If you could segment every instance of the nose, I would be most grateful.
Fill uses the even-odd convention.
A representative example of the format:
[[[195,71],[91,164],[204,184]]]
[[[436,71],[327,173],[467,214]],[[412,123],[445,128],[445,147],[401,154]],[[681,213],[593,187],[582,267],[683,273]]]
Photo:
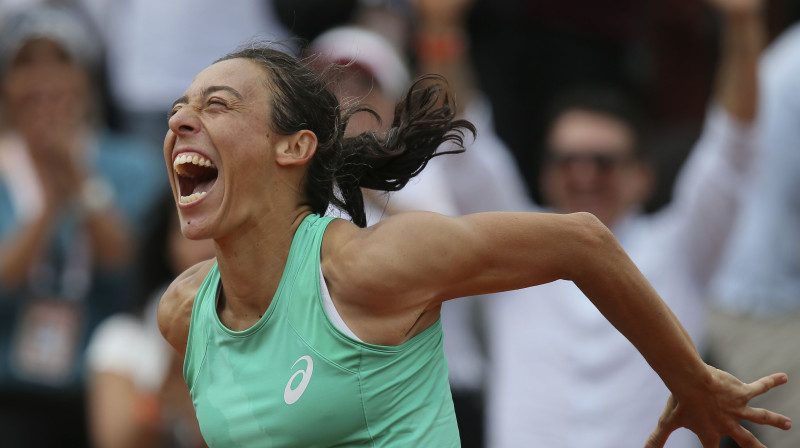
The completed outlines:
[[[169,129],[177,136],[184,136],[197,133],[201,127],[200,121],[196,113],[193,108],[187,105],[177,110],[168,120]]]

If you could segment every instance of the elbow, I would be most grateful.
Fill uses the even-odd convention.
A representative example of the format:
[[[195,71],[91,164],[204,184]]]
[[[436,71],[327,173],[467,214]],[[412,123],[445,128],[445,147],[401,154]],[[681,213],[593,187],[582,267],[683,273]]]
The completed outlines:
[[[587,212],[577,212],[568,215],[573,221],[578,239],[582,243],[591,247],[606,247],[610,242],[615,242],[615,238],[609,228],[598,218],[594,214]]]
[[[602,221],[592,214],[587,212],[579,212],[567,215],[571,222],[572,243],[570,246],[571,258],[573,262],[569,263],[569,279],[574,280],[585,274],[587,269],[596,262],[608,261],[624,252],[612,232]],[[580,260],[577,264],[574,260]]]

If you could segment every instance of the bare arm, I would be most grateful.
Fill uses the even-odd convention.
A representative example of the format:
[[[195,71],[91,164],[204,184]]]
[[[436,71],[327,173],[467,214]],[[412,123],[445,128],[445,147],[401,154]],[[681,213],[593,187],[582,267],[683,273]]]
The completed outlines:
[[[721,53],[714,93],[728,113],[741,120],[749,122],[755,119],[758,99],[757,90],[758,86],[757,69],[760,56],[766,41],[765,22],[762,12],[763,0],[707,0],[718,12],[722,20]]]
[[[94,446],[98,448],[129,448],[162,446],[169,437],[171,430],[179,424],[182,432],[181,437],[195,442],[192,446],[199,447],[202,440],[187,386],[182,377],[182,358],[175,352],[169,352],[170,362],[159,389],[142,388],[142,384],[138,384],[131,372],[126,373],[101,363],[91,366],[88,384],[88,410],[89,426]]]
[[[533,213],[483,213],[451,218],[431,213],[408,213],[389,218],[350,239],[331,261],[332,287],[342,292],[341,297],[372,309],[379,315],[395,313],[420,313],[438,307],[443,301],[459,297],[523,288],[562,279],[574,281],[613,324],[631,339],[656,366],[663,364],[658,355],[664,348],[662,342],[654,343],[650,336],[657,328],[664,333],[679,335],[672,350],[683,351],[699,364],[700,360],[692,343],[670,311],[628,257],[605,226],[590,214],[580,213],[568,215]],[[339,277],[347,279],[344,286],[336,282]],[[664,371],[673,367],[664,363]]]
[[[426,313],[437,313],[442,300],[532,286],[560,279],[572,280],[615,327],[633,343],[673,393],[684,415],[670,422],[694,430],[703,441],[734,432],[740,419],[753,417],[746,404],[754,393],[735,378],[720,374],[702,361],[686,331],[622,249],[608,229],[590,214],[485,213],[452,218],[429,213],[412,213],[393,217],[363,231],[340,227],[333,233],[322,263],[335,302],[358,306],[376,317],[406,315],[406,322],[415,322]],[[783,427],[789,419],[767,411],[756,422]],[[786,376],[774,376],[757,385],[760,394],[783,382]]]
[[[715,107],[709,109],[701,136],[683,166],[675,183],[670,206],[664,215],[666,225],[676,227],[682,247],[679,252],[686,260],[680,265],[690,271],[699,288],[705,288],[716,267],[732,227],[732,219],[741,205],[742,196],[751,180],[752,160],[758,150],[752,125],[757,116],[758,88],[757,68],[765,38],[765,21],[760,10],[764,0],[707,0],[714,8],[721,21],[720,54],[716,75],[712,103]]]
[[[161,435],[158,417],[157,397],[142,396],[129,377],[111,371],[99,371],[91,373],[89,392],[89,414],[92,439],[98,448],[130,448],[157,445]]]
[[[50,211],[46,211],[26,225],[20,227],[6,236],[0,244],[0,251],[3,255],[0,259],[0,282],[6,287],[11,289],[19,287],[29,281],[29,274],[38,258],[41,254],[45,244],[51,236],[54,225],[55,214]]]
[[[20,125],[20,132],[26,143],[27,149],[36,168],[44,193],[45,208],[48,212],[58,214],[65,208],[78,207],[82,215],[84,228],[90,238],[93,254],[101,263],[116,265],[130,261],[133,253],[133,243],[128,225],[114,200],[115,193],[111,184],[89,166],[85,155],[90,144],[88,128],[77,119],[81,116],[80,100],[73,100],[35,120],[31,120]]]
[[[186,270],[173,281],[161,298],[158,308],[158,325],[163,336],[177,351],[183,360],[186,351],[192,308],[196,294],[203,280],[215,262],[215,258],[197,264]]]
[[[97,260],[105,264],[118,265],[130,261],[133,253],[133,243],[129,227],[115,203],[113,187],[101,176],[80,165],[63,153],[68,151],[48,151],[39,149],[37,153],[62,153],[58,156],[48,156],[45,164],[51,165],[41,177],[45,183],[51,183],[46,188],[50,197],[47,201],[57,206],[76,204],[80,207],[83,223],[91,242],[91,248]],[[44,180],[53,177],[51,173],[58,170],[57,166],[61,166],[63,172],[62,179],[54,184],[52,180]]]
[[[59,216],[58,206],[49,205],[41,214],[30,222],[22,225],[0,242],[0,249],[3,255],[0,259],[0,282],[11,288],[19,287],[28,281],[30,272],[51,238]],[[117,211],[112,206],[101,210],[94,210],[86,213],[84,224],[90,237],[92,249],[98,261],[106,265],[118,265],[129,261],[133,251],[131,238],[128,227]]]
[[[86,210],[85,215],[85,224],[91,239],[93,252],[100,261],[114,265],[124,263],[130,260],[133,254],[133,243],[129,226],[117,209],[113,205],[97,210]]]

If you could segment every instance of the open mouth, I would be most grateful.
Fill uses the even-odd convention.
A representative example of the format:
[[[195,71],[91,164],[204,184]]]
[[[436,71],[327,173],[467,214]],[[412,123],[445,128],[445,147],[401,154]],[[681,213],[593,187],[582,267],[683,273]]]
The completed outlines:
[[[191,204],[203,198],[213,186],[217,179],[218,175],[218,171],[216,167],[210,160],[199,154],[195,153],[182,153],[175,158],[173,162],[173,169],[176,175],[180,204]]]

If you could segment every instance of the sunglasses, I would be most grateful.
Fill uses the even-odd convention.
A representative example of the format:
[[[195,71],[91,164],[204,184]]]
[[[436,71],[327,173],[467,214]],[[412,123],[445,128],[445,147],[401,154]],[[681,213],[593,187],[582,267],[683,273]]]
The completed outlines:
[[[618,151],[609,151],[606,153],[582,154],[574,154],[551,150],[548,159],[549,164],[557,168],[564,169],[572,167],[576,165],[591,165],[601,171],[611,171],[612,169],[631,164],[635,159],[634,155],[626,154],[619,154]]]

